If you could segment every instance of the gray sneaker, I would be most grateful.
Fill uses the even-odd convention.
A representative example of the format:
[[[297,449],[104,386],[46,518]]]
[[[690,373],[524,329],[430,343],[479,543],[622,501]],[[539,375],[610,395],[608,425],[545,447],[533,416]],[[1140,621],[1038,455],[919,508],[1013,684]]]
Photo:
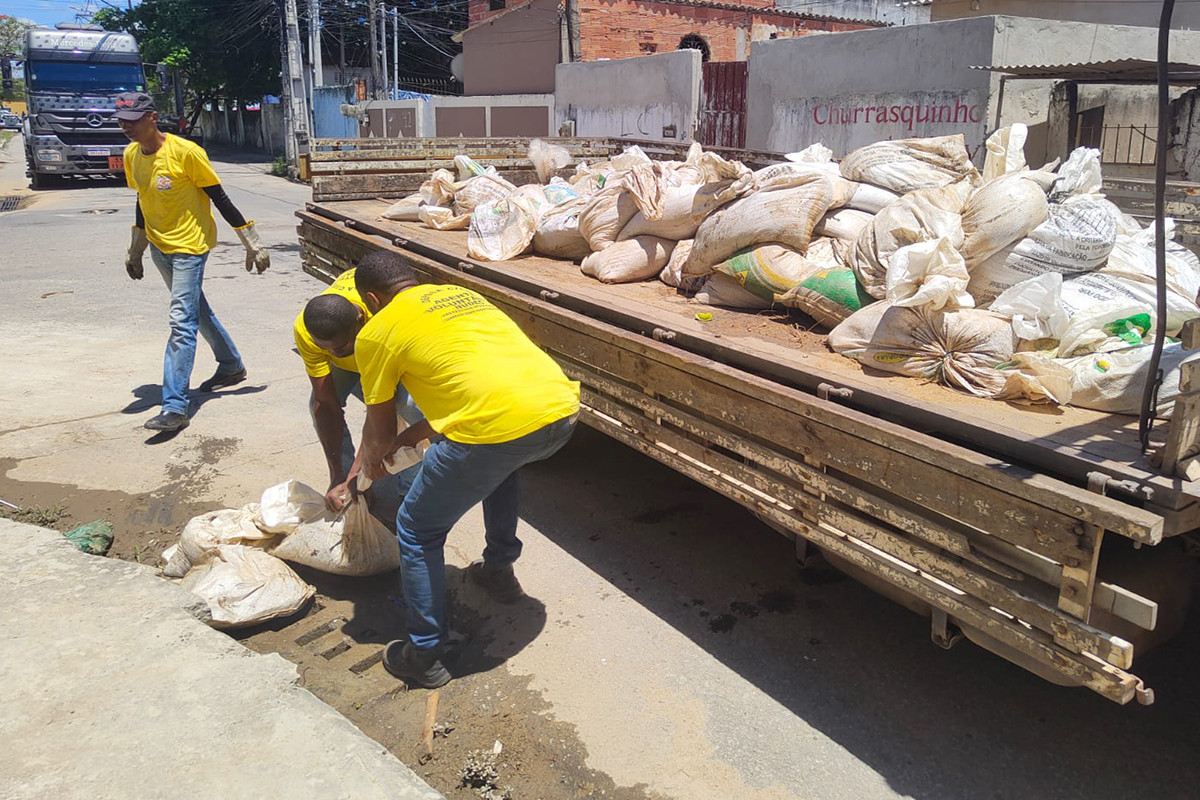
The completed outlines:
[[[471,563],[466,570],[468,578],[475,584],[484,589],[493,600],[500,603],[510,605],[516,603],[526,596],[516,576],[512,565],[507,565],[500,567],[489,566],[482,558]]]
[[[439,648],[427,651],[416,650],[407,640],[394,640],[384,648],[383,665],[388,672],[403,681],[410,687],[433,689],[446,685],[452,678],[441,662]]]

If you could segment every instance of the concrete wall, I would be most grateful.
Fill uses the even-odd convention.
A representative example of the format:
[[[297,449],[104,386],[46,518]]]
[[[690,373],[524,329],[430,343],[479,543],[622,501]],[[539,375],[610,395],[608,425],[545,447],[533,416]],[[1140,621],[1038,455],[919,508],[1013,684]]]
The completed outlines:
[[[384,137],[530,137],[555,135],[556,131],[554,94],[535,95],[508,95],[477,97],[431,96],[427,98],[395,101],[369,101],[358,106],[360,113],[359,136],[367,138]]]
[[[281,104],[270,104],[263,102],[258,111],[230,110],[228,106],[215,105],[209,110],[202,111],[197,119],[195,128],[203,133],[205,142],[263,151],[270,154],[282,153],[285,148],[283,110]]]
[[[568,120],[574,120],[576,136],[622,136],[690,141],[696,127],[700,101],[701,75],[701,56],[697,50],[684,50],[640,58],[609,61],[559,64],[556,69],[556,129]],[[664,127],[675,126],[675,136],[664,135]]]
[[[806,0],[779,0],[776,4],[778,8],[816,15],[823,15],[858,20],[875,20],[895,25],[908,25],[929,22],[931,11],[929,6],[911,6],[901,7],[898,0],[829,0],[825,2]]]
[[[562,45],[557,0],[535,0],[530,5],[513,11],[462,35],[464,94],[472,96],[502,94],[531,94],[552,93],[555,88],[554,67],[559,63]]]
[[[938,0],[929,7],[931,22],[986,15],[1007,15],[1045,19],[1088,22],[1101,24],[1158,27],[1161,3],[1144,0],[1106,0],[1099,2],[1092,0],[973,0]],[[1176,29],[1200,29],[1200,7],[1193,3],[1176,2],[1172,19],[1172,27]]]

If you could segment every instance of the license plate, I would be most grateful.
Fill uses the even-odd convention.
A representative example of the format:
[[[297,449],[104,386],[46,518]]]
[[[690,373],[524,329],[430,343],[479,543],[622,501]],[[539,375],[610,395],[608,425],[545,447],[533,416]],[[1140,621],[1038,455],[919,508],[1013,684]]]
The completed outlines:
[[[110,154],[110,150],[107,148],[92,148],[87,150],[87,156],[107,156]]]
[[[110,170],[124,170],[124,163],[123,156],[109,156],[108,161]]]

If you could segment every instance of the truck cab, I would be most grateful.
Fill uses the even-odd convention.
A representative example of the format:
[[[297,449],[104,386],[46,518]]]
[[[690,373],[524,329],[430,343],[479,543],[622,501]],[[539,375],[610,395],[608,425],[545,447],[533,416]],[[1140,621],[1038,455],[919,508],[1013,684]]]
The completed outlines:
[[[28,114],[24,127],[27,173],[34,187],[44,187],[60,176],[84,174],[111,175],[123,172],[123,151],[128,142],[113,117],[116,95],[129,91],[146,91],[146,81],[136,41],[130,33],[104,31],[97,26],[60,24],[53,29],[38,28],[27,31],[25,61]]]

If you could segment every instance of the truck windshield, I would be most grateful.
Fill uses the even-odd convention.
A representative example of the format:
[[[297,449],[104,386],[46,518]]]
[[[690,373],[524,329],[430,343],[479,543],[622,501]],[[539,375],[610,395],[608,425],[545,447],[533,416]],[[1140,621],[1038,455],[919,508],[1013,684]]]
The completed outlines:
[[[124,64],[29,60],[26,64],[26,70],[32,91],[60,91],[84,94],[109,94],[130,91],[144,91],[145,81],[141,66],[137,64]]]

